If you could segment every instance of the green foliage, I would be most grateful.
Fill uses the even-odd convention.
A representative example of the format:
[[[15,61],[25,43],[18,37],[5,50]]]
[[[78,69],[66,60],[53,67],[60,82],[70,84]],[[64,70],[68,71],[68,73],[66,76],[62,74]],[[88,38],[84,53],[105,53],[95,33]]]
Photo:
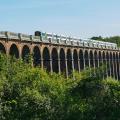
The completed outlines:
[[[102,70],[91,69],[91,72],[88,68],[80,73],[76,72],[73,73],[74,78],[66,78],[60,75],[53,73],[52,75],[48,73],[44,70],[39,68],[40,67],[33,68],[30,62],[25,63],[21,60],[17,60],[14,58],[7,57],[4,55],[0,55],[0,120],[119,120],[120,116],[120,82],[109,78],[105,80],[102,79],[101,76],[97,77]],[[95,70],[97,73],[95,77],[94,73]],[[91,77],[88,76],[91,75]]]

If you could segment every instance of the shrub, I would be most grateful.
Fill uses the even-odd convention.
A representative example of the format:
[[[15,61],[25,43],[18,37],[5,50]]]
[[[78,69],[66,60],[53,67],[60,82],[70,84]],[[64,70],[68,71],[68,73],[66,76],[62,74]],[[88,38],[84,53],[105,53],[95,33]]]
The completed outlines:
[[[120,116],[120,82],[109,78],[104,80],[100,77],[92,75],[89,77],[91,73],[89,69],[86,70],[80,73],[76,72],[73,73],[74,78],[65,78],[64,76],[53,73],[52,75],[39,67],[33,68],[30,62],[26,63],[25,64],[22,60],[18,60],[14,58],[8,57],[0,54],[0,119],[3,120],[119,120]]]

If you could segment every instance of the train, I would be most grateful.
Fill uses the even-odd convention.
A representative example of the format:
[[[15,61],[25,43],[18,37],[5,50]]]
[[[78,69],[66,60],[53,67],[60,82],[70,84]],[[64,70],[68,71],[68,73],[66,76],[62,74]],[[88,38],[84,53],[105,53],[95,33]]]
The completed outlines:
[[[36,31],[35,34],[35,36],[40,36],[43,42],[46,38],[47,39],[51,42],[56,42],[54,41],[64,43],[69,45],[69,43],[75,45],[77,45],[87,47],[92,47],[103,48],[107,48],[118,49],[117,44],[115,43],[101,41],[89,39],[81,39],[69,37],[61,36],[47,33],[43,33],[43,32]]]

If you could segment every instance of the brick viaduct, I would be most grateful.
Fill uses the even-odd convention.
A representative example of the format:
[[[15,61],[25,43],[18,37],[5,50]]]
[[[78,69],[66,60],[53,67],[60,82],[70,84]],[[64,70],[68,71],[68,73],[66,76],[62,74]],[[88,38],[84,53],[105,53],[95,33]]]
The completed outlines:
[[[116,79],[120,79],[120,51],[116,44],[112,43],[96,41],[92,40],[84,40],[67,37],[60,36],[46,33],[42,33],[37,31],[36,33],[35,31],[35,35],[27,35],[19,33],[5,32],[0,32],[0,50],[8,55],[11,55],[17,57],[15,58],[20,58],[24,59],[26,55],[31,54],[33,55],[33,65],[36,66],[40,65],[42,68],[46,68],[46,70],[52,73],[53,72],[59,73],[64,73],[68,76],[72,72],[75,70],[79,71],[79,72],[83,70],[87,67],[91,68],[99,68],[102,63],[106,66],[106,70],[105,68],[104,71],[105,76],[110,76]]]

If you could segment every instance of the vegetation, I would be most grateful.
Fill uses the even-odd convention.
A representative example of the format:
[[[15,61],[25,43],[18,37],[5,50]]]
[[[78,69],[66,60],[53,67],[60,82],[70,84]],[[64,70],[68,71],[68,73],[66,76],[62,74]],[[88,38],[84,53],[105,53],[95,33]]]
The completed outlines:
[[[104,38],[100,36],[98,37],[92,37],[91,39],[95,40],[99,40],[102,41],[115,43],[120,47],[120,36],[117,36]]]
[[[100,79],[100,77],[88,77],[89,69],[79,74],[77,72],[73,73],[75,77],[74,76],[74,80],[71,78],[66,79],[64,76],[56,74],[51,75],[44,70],[37,68],[32,68],[31,63],[27,64],[21,60],[17,60],[13,58],[7,57],[3,55],[0,55],[0,120],[119,120],[120,116],[120,82],[109,78],[105,80]]]

